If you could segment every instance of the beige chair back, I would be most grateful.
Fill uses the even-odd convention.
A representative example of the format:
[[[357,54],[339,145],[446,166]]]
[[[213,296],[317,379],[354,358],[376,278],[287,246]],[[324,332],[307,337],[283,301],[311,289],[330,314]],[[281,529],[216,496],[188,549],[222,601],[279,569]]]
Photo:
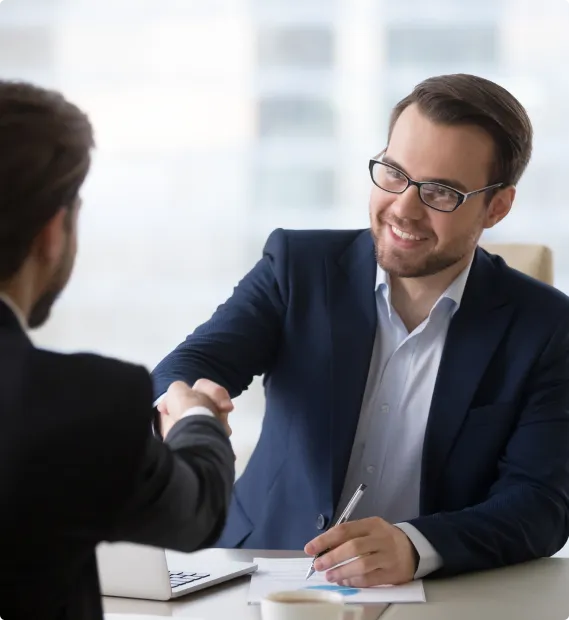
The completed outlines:
[[[553,285],[553,262],[552,251],[546,246],[534,244],[525,244],[507,243],[503,244],[495,243],[482,243],[481,247],[492,254],[496,254],[502,257],[509,266],[543,282]]]

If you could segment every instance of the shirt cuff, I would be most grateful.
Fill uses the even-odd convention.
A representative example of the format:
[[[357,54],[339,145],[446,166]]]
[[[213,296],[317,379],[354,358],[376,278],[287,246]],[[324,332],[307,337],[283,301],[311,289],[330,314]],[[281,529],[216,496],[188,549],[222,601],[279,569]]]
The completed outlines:
[[[201,406],[196,406],[188,409],[180,418],[181,419],[194,415],[204,415],[210,417],[216,417],[210,410],[205,407]],[[154,418],[152,425],[152,432],[155,437],[162,438],[159,428],[159,418],[160,413],[155,415],[159,416]],[[156,399],[153,404],[153,407],[156,407],[159,403],[166,395],[166,393],[164,393]]]
[[[191,416],[196,415],[203,415],[211,417],[216,417],[209,409],[203,406],[196,406],[190,408],[183,413],[180,418],[181,419]]]
[[[207,408],[203,406],[196,406],[190,408],[182,415],[180,419],[186,417],[190,415],[205,415],[215,417],[215,415]],[[167,395],[164,393],[154,401],[153,406],[156,407],[163,399]]]
[[[395,524],[396,528],[397,527],[405,533],[415,548],[419,556],[419,563],[413,579],[420,579],[437,570],[443,566],[443,561],[440,555],[424,535],[414,526],[406,522]]]
[[[155,401],[154,400],[153,407],[155,407],[163,400],[166,395],[166,393],[162,393]]]

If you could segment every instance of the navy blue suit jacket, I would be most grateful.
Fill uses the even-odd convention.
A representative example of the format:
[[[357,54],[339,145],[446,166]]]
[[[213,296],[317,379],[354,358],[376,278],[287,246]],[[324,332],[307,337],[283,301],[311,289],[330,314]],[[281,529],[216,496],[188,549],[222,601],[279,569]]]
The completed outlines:
[[[255,375],[265,375],[266,409],[260,440],[242,477],[236,483],[227,525],[218,545],[228,547],[298,549],[329,525],[340,497],[362,403],[377,322],[375,298],[376,259],[369,230],[333,231],[278,231],[271,233],[261,259],[238,285],[230,299],[158,365],[153,374],[157,396],[176,378],[191,383],[204,376],[223,385],[234,398],[247,388]],[[427,537],[444,559],[443,574],[495,567],[553,554],[563,546],[569,536],[569,299],[559,291],[507,267],[503,260],[477,248],[459,311],[452,318],[433,396],[424,444],[420,509],[421,515],[409,521]]]

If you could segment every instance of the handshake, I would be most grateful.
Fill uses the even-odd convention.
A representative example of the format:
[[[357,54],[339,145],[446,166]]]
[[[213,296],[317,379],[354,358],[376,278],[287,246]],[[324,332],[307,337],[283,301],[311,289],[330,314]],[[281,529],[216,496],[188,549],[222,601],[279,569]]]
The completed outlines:
[[[200,379],[191,387],[183,381],[177,381],[172,383],[166,393],[157,406],[160,415],[159,424],[161,434],[164,440],[176,422],[183,418],[188,410],[195,407],[206,407],[223,425],[229,437],[232,432],[228,422],[228,415],[234,408],[228,393],[223,387],[207,379]]]

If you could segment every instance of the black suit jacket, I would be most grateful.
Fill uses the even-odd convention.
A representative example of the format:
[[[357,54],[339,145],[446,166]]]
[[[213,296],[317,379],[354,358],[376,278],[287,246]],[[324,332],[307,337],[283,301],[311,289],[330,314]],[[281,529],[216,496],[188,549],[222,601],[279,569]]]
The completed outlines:
[[[0,301],[0,617],[4,620],[101,620],[102,614],[94,547],[101,541],[128,541],[188,551],[213,544],[223,529],[234,476],[234,456],[222,426],[216,419],[199,415],[185,418],[174,427],[165,445],[153,437],[150,431],[153,416],[151,380],[143,368],[93,355],[63,355],[34,348],[9,308]]]

